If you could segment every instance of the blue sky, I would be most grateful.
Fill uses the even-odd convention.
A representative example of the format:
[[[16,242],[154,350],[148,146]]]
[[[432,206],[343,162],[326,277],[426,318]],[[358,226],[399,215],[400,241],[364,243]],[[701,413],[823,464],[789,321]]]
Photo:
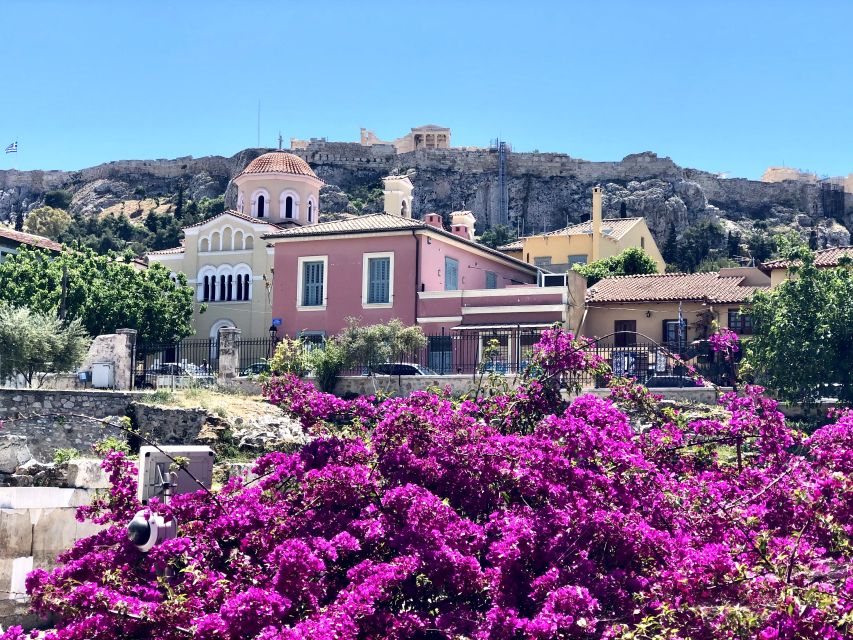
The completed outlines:
[[[556,151],[591,160],[617,160],[630,153],[651,150],[687,166],[757,179],[768,165],[786,164],[833,176],[853,172],[853,2],[662,2],[605,2],[397,1],[155,2],[0,0],[2,91],[0,95],[0,148],[17,138],[21,152],[0,156],[0,169],[77,169],[112,160],[232,154],[257,143],[257,104],[261,100],[261,145],[274,147],[277,136],[355,141],[362,125],[391,140],[416,125],[434,123],[451,127],[455,145],[485,146],[498,135],[520,150]]]

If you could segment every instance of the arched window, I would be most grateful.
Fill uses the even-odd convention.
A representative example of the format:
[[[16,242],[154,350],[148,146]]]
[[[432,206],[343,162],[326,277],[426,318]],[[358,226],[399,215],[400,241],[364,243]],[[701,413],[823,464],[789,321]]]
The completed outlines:
[[[253,236],[251,235],[247,235],[245,239],[244,244],[245,249],[253,249]]]
[[[293,219],[293,199],[291,196],[287,196],[285,200],[285,218],[289,219]]]
[[[307,218],[308,222],[313,222],[313,202],[309,200],[307,210]]]
[[[239,301],[243,300],[243,278],[238,274],[236,285],[236,299]]]
[[[210,250],[215,252],[221,250],[221,238],[219,232],[214,232],[211,237]]]
[[[265,200],[263,195],[259,195],[257,201],[257,218],[264,218],[264,210]]]
[[[404,199],[401,206],[401,216],[406,217],[407,215],[407,203]]]
[[[244,274],[243,277],[244,281],[243,290],[244,297],[243,299],[247,301],[251,299],[250,296],[250,278],[249,274]]]
[[[233,282],[233,276],[228,274],[227,279],[227,300],[230,301],[232,300]]]
[[[209,301],[216,301],[216,276],[210,276],[210,296]]]
[[[210,243],[209,238],[205,237],[200,240],[199,249],[200,252],[206,252],[210,251]]]
[[[245,212],[244,211],[244,205],[243,194],[244,193],[240,192],[238,198],[237,206],[237,210],[241,213]]]
[[[233,246],[232,241],[232,232],[231,228],[227,227],[223,230],[222,247],[223,251],[228,251],[232,250]]]
[[[203,282],[203,301],[206,302],[210,300],[210,287],[209,276],[205,275]]]
[[[236,251],[243,250],[244,246],[244,235],[242,231],[238,230],[234,232],[233,245],[233,249]]]
[[[220,276],[220,294],[219,298],[221,302],[222,301],[226,300],[226,277],[224,274]]]
[[[253,217],[262,218],[266,216],[269,202],[269,196],[266,189],[260,188],[252,193],[251,202],[251,214]]]

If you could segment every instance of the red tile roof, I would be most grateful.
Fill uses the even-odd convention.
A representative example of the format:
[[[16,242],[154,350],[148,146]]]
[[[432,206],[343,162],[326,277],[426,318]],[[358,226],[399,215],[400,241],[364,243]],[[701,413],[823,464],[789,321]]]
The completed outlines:
[[[853,260],[853,247],[849,246],[839,246],[815,251],[815,265],[821,267],[831,267],[838,266],[839,259],[844,256],[850,257]],[[761,265],[761,270],[768,271],[774,269],[786,269],[799,261],[783,258],[766,262]]]
[[[176,247],[174,248],[165,249],[163,250],[150,251],[145,255],[164,255],[179,254],[184,253],[184,247]]]
[[[532,273],[536,271],[536,267],[506,255],[485,245],[467,239],[419,220],[381,213],[356,216],[345,219],[289,228],[275,231],[263,235],[263,239],[284,239],[306,237],[318,237],[336,235],[353,235],[365,233],[376,233],[411,230],[423,230],[454,239],[494,256]]]
[[[284,173],[288,174],[309,176],[314,178],[318,178],[307,162],[298,156],[282,151],[275,151],[259,156],[250,162],[240,175],[249,174],[276,173]]]
[[[697,301],[712,303],[738,303],[746,301],[753,292],[769,288],[743,285],[744,276],[721,277],[718,273],[672,273],[628,276],[617,276],[603,279],[588,289],[586,298],[588,303],[658,302]]]
[[[644,218],[639,217],[632,217],[628,218],[604,218],[602,221],[602,236],[616,239],[620,238],[639,221]],[[568,226],[564,228],[528,237],[551,236],[560,236],[591,235],[592,231],[592,225],[590,221],[580,223]],[[521,251],[523,247],[523,237],[515,241],[499,246],[498,249],[502,251]]]
[[[0,237],[18,244],[25,244],[34,247],[51,251],[58,252],[62,251],[62,245],[48,238],[11,229],[0,227]]]
[[[262,224],[274,227],[275,224],[265,219],[257,218],[237,211],[232,209],[233,210],[227,210],[196,223],[183,227],[185,229],[201,226],[217,218],[227,215],[235,217],[256,224]]]

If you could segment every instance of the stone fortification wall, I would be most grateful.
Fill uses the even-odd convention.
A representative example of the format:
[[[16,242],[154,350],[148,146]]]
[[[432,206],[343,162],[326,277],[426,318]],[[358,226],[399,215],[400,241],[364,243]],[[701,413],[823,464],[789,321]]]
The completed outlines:
[[[392,146],[310,140],[304,148],[291,151],[307,160],[325,183],[339,189],[320,203],[320,213],[350,210],[348,197],[364,189],[381,188],[381,177],[414,169],[414,215],[418,218],[431,211],[446,213],[464,208],[473,211],[478,221],[478,233],[497,224],[508,224],[527,235],[555,229],[578,221],[591,210],[591,187],[599,183],[604,187],[604,216],[644,216],[661,246],[674,226],[678,234],[695,221],[711,218],[730,221],[729,229],[745,235],[756,229],[767,232],[792,228],[806,236],[816,228],[820,244],[848,244],[853,226],[853,194],[846,194],[843,215],[835,211],[833,220],[825,216],[819,185],[789,181],[772,183],[741,179],[727,179],[711,173],[679,167],[671,159],[648,152],[629,155],[616,162],[592,162],[560,153],[512,152],[507,156],[505,185],[509,208],[508,216],[502,211],[498,172],[498,154],[487,149],[424,149],[399,155]],[[74,172],[42,171],[0,171],[0,220],[9,220],[15,210],[37,207],[47,189],[62,188],[73,192],[72,213],[91,214],[130,197],[139,186],[148,194],[171,195],[183,184],[190,199],[226,194],[226,206],[234,206],[236,195],[231,180],[247,163],[267,149],[247,149],[227,158],[217,156],[163,160],[112,162]]]

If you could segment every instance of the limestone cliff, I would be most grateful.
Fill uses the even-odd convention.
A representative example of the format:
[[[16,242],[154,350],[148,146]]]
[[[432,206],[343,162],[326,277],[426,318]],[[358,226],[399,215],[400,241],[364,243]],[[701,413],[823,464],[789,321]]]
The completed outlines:
[[[820,185],[789,181],[776,183],[724,178],[704,171],[679,167],[671,159],[648,152],[628,156],[618,162],[591,162],[556,153],[509,153],[504,164],[506,208],[502,210],[498,154],[488,150],[437,149],[398,154],[381,146],[368,147],[353,143],[313,142],[298,152],[328,184],[320,211],[378,211],[382,205],[377,200],[358,196],[380,187],[382,176],[414,169],[416,217],[430,211],[447,212],[465,207],[477,215],[479,231],[501,222],[528,234],[553,229],[577,221],[591,210],[591,186],[604,185],[604,216],[644,216],[661,245],[673,226],[679,233],[698,220],[716,218],[732,231],[772,233],[791,228],[823,245],[849,244],[853,219],[853,195],[847,194],[829,200]],[[17,210],[27,211],[39,205],[46,191],[62,188],[73,193],[72,214],[94,214],[143,190],[148,195],[172,195],[182,183],[187,197],[194,200],[226,193],[226,204],[233,207],[235,194],[230,181],[247,163],[266,149],[247,149],[229,158],[219,156],[140,161],[116,161],[77,171],[0,171],[0,220],[9,220]]]

